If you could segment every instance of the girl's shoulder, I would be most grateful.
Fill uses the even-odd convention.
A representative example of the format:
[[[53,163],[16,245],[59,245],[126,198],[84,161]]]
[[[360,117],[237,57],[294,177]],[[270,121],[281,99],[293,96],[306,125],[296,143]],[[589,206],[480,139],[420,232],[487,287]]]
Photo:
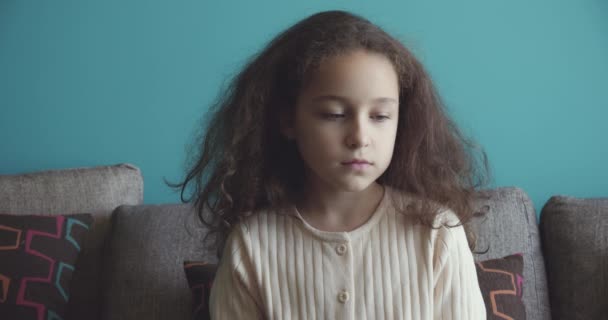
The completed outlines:
[[[275,209],[263,208],[245,213],[237,224],[234,229],[239,229],[239,232],[248,232],[254,231],[258,232],[262,229],[271,228],[278,224],[284,223],[284,219],[294,218],[296,214],[287,208],[277,208]]]
[[[461,221],[458,215],[451,209],[447,207],[443,206],[442,206],[440,210],[435,219],[435,223],[438,225],[445,226],[455,226],[461,223]]]
[[[242,259],[267,261],[271,258],[275,251],[272,249],[279,243],[292,236],[296,227],[295,218],[290,217],[287,213],[277,210],[258,210],[258,211],[246,214],[236,223],[232,227],[229,233],[226,241],[226,245],[228,252],[235,256],[236,261],[241,261]],[[290,221],[285,220],[290,219]]]
[[[456,213],[452,209],[433,200],[424,198],[419,195],[391,187],[386,186],[387,192],[390,192],[392,207],[397,211],[406,208],[410,205],[414,205],[417,203],[426,202],[430,204],[430,207],[435,209],[437,213],[434,218],[432,225],[438,227],[447,225],[452,226],[460,223],[460,219]]]

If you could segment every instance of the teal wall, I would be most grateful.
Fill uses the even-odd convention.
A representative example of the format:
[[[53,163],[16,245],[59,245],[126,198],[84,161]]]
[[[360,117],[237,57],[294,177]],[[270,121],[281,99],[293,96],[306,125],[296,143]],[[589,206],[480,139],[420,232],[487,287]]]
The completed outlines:
[[[608,118],[608,2],[601,0],[559,1],[555,0],[467,1],[305,1],[291,2],[279,1],[57,0],[51,1],[1,0],[0,8],[0,175],[40,170],[131,162],[140,167],[145,177],[145,203],[179,202],[178,195],[163,184],[163,177],[178,181],[184,169],[185,151],[206,109],[228,77],[251,55],[276,33],[309,14],[325,9],[347,9],[366,16],[404,41],[427,67],[453,116],[464,130],[486,148],[494,175],[492,186],[520,186],[530,195],[538,211],[552,194],[562,194],[584,197],[608,196],[608,137],[605,124]]]

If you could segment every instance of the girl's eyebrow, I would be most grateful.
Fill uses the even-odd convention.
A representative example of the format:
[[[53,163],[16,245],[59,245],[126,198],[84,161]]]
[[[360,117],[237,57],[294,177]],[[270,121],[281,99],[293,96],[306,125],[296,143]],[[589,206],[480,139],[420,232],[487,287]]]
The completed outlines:
[[[328,101],[332,101],[332,100],[340,102],[347,104],[351,104],[350,100],[348,98],[336,95],[323,95],[315,97],[311,100],[315,102]],[[379,97],[372,100],[373,103],[392,104],[398,105],[398,101],[396,99],[388,97]]]

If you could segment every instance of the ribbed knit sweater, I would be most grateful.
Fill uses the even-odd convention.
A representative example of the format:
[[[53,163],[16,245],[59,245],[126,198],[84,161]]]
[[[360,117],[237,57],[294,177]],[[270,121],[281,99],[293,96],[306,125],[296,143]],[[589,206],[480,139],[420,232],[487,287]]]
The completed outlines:
[[[478,282],[473,258],[462,226],[434,229],[410,222],[395,210],[390,197],[407,197],[404,193],[385,186],[384,196],[368,221],[351,232],[330,232],[319,230],[307,223],[294,206],[279,213],[260,212],[237,224],[229,235],[210,295],[211,319],[468,319],[486,319],[486,311]],[[445,208],[436,220],[437,226],[445,224],[455,225],[459,220],[451,210]]]

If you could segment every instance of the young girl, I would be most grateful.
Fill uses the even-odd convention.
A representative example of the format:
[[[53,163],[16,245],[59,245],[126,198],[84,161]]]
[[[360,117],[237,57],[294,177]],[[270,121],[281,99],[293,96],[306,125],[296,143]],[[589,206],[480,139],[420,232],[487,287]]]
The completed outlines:
[[[194,197],[199,216],[215,236],[214,245],[221,260],[210,295],[210,311],[213,319],[485,319],[486,313],[477,279],[472,252],[475,239],[467,224],[472,214],[472,198],[487,170],[487,161],[482,150],[484,166],[479,170],[470,151],[474,145],[465,139],[447,115],[429,77],[418,60],[398,41],[364,18],[342,11],[330,11],[312,15],[280,34],[246,65],[213,109],[196,161],[182,184],[182,194],[189,183],[195,183]]]

